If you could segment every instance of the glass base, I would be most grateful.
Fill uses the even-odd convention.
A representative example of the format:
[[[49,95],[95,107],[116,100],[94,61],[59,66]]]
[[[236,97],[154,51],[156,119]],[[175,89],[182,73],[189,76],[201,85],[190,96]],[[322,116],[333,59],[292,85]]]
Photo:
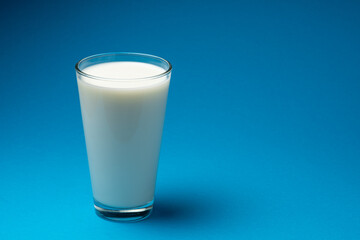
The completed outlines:
[[[140,207],[123,209],[107,207],[95,201],[94,204],[95,211],[98,216],[106,220],[120,222],[134,222],[143,220],[150,216],[151,213],[153,208],[153,202],[150,203],[146,205]]]

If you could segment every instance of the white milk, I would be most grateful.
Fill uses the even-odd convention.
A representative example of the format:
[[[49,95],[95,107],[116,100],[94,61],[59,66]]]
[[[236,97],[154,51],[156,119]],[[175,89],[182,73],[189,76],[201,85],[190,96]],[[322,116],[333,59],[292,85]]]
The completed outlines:
[[[168,90],[170,75],[155,79],[133,79],[157,75],[166,71],[162,68],[149,64],[134,62],[112,62],[98,64],[85,68],[83,72],[95,76],[122,79],[110,81],[106,80],[98,80],[78,75],[78,84],[84,128],[94,199],[99,202],[110,207],[125,208],[130,208],[144,205],[152,201],[154,197],[155,183]]]

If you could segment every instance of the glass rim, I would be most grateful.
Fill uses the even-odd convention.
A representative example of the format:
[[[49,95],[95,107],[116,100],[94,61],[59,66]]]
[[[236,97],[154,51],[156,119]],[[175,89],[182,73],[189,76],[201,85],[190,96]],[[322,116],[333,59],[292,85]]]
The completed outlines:
[[[131,81],[135,80],[137,81],[155,79],[163,77],[171,73],[172,69],[172,66],[170,62],[163,58],[154,55],[142,53],[130,52],[110,52],[106,53],[102,53],[89,56],[82,59],[76,63],[75,68],[76,72],[81,75],[85,77],[97,80],[106,81]],[[138,56],[151,59],[155,59],[160,61],[164,63],[169,67],[162,72],[162,73],[150,76],[137,78],[113,78],[97,76],[90,74],[86,73],[82,70],[80,68],[80,64],[84,62],[95,58],[103,57],[106,56]],[[132,62],[136,62],[138,61],[134,61]],[[147,63],[150,64],[152,63]]]

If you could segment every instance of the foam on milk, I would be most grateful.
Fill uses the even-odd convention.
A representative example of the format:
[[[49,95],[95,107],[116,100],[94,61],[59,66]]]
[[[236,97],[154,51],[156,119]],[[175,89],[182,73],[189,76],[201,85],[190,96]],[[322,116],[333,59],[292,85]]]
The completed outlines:
[[[165,78],[148,79],[166,72],[163,68],[151,64],[136,62],[124,62],[114,62],[102,63],[90,66],[84,69],[83,72],[90,75],[96,78],[86,78],[85,80],[87,83],[103,87],[118,88],[122,88],[145,87],[150,86],[156,84],[162,83]],[[104,80],[102,79],[107,78]]]

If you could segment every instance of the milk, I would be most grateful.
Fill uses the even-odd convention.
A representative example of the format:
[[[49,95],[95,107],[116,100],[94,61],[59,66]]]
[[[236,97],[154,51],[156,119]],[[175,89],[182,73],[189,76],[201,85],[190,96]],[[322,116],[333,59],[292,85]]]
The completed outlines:
[[[165,73],[164,69],[150,64],[135,62],[110,62],[95,65],[82,69],[85,74],[102,77],[111,78],[111,80],[95,79],[78,74],[78,84],[87,151],[94,199],[104,205],[116,208],[131,208],[145,205],[151,202],[154,197],[155,184],[164,118],[169,85],[170,75],[157,78],[145,78]]]

